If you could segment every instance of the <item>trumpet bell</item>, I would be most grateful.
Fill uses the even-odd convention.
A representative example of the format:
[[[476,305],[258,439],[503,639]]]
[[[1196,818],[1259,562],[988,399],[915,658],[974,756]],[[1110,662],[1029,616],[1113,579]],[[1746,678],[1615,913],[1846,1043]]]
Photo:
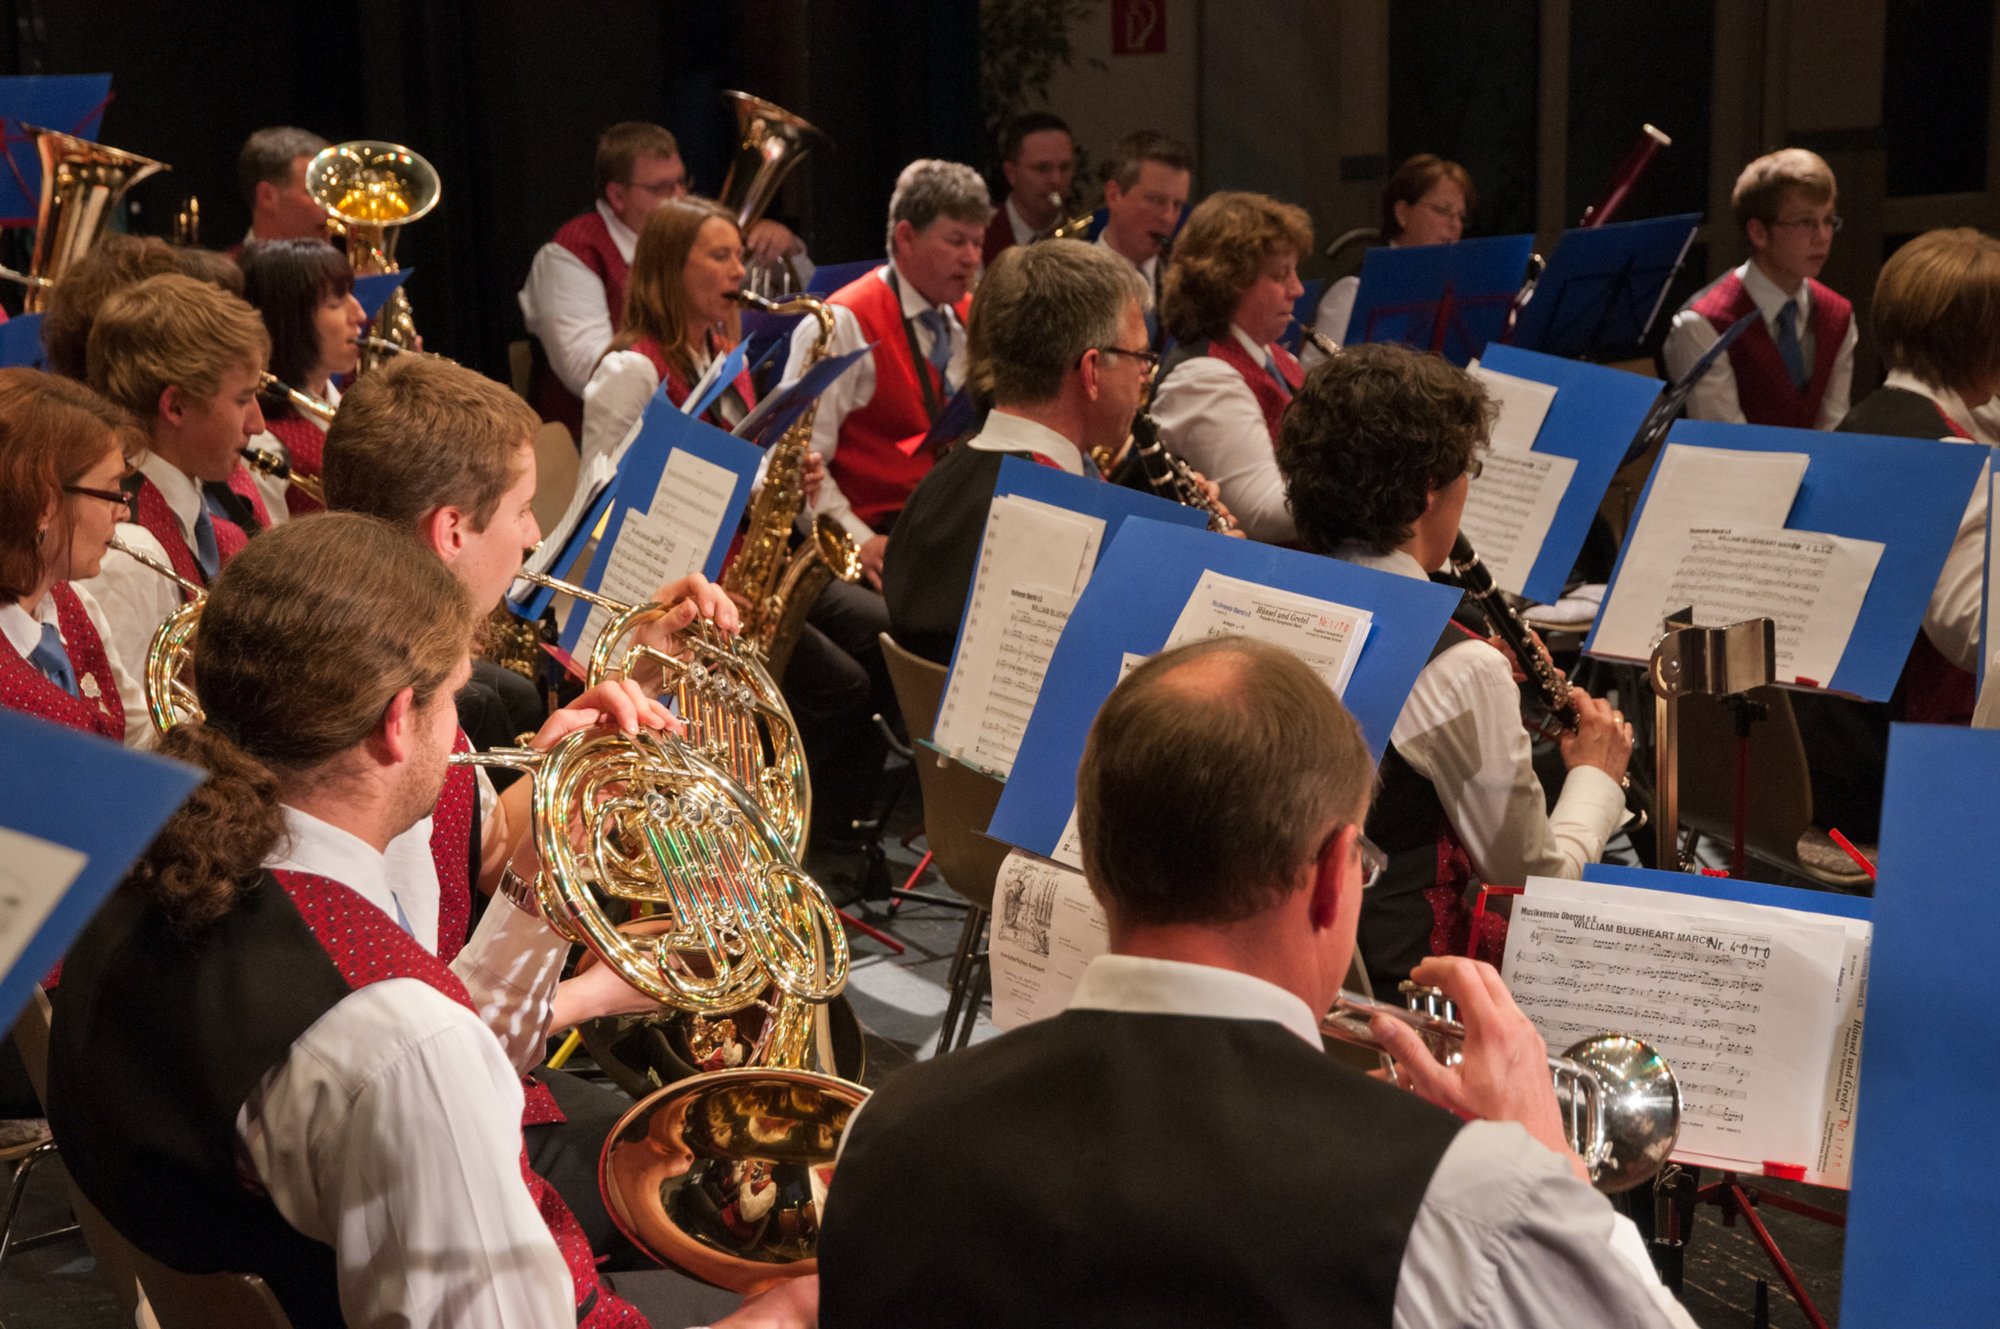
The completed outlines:
[[[1629,1035],[1606,1033],[1576,1043],[1562,1057],[1592,1073],[1567,1093],[1558,1083],[1558,1102],[1565,1115],[1565,1131],[1570,1139],[1593,1142],[1583,1159],[1595,1187],[1606,1194],[1620,1193],[1651,1181],[1667,1163],[1678,1137],[1682,1106],[1678,1082],[1662,1057],[1651,1046]],[[1593,1117],[1600,1123],[1590,1130],[1572,1130],[1572,1123],[1581,1128]]]

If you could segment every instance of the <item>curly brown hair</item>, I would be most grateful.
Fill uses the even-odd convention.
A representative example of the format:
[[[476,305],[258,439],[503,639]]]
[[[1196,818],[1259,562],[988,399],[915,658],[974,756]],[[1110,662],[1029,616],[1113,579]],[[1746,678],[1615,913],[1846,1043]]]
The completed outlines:
[[[1161,314],[1165,326],[1180,343],[1198,343],[1226,336],[1237,303],[1269,257],[1288,252],[1301,257],[1312,253],[1312,223],[1303,209],[1257,193],[1227,191],[1213,194],[1193,209],[1176,239],[1162,285]]]
[[[1331,555],[1342,543],[1359,542],[1378,554],[1391,552],[1412,537],[1412,524],[1426,511],[1430,495],[1465,474],[1488,436],[1495,407],[1475,379],[1442,359],[1395,345],[1370,343],[1347,348],[1313,370],[1286,410],[1280,428],[1276,453],[1298,535],[1305,548]]]

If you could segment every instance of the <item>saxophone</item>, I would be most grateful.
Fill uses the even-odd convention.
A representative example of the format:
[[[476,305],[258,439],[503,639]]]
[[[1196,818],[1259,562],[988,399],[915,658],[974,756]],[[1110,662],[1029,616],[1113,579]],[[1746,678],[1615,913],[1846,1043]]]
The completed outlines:
[[[793,534],[806,505],[804,473],[811,446],[816,407],[810,406],[769,449],[763,483],[748,512],[744,537],[736,557],[722,575],[721,586],[744,605],[742,637],[760,651],[771,677],[780,679],[812,604],[833,577],[853,583],[862,572],[859,548],[836,521],[823,514],[815,516],[803,541],[793,548]],[[805,295],[778,304],[747,290],[732,295],[739,303],[772,314],[810,313],[820,328],[804,364],[811,366],[827,354],[835,327],[831,308],[822,300]]]

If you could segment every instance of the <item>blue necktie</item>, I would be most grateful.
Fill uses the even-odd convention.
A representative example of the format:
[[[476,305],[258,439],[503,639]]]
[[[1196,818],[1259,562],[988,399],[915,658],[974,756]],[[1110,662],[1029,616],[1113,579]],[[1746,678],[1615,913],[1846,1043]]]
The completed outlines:
[[[928,361],[936,370],[943,388],[943,395],[948,397],[952,390],[946,371],[951,359],[952,349],[949,323],[943,310],[932,308],[922,311],[918,316],[920,323],[931,332],[932,340],[927,356]]]
[[[55,625],[44,623],[42,627],[41,641],[28,655],[27,660],[53,683],[75,697],[79,695],[74,669]]]
[[[1777,347],[1796,388],[1801,391],[1805,389],[1809,380],[1804,361],[1802,346],[1798,334],[1798,307],[1796,302],[1788,301],[1779,312],[1778,321]]]
[[[396,923],[408,934],[414,935],[412,924],[396,896],[391,892],[391,902]]]
[[[194,525],[196,559],[206,580],[213,580],[219,571],[219,552],[212,519],[204,501]]]
[[[1293,395],[1291,386],[1281,371],[1274,355],[1267,351],[1266,358],[1266,367],[1272,378],[1276,382],[1284,396],[1288,399]]]

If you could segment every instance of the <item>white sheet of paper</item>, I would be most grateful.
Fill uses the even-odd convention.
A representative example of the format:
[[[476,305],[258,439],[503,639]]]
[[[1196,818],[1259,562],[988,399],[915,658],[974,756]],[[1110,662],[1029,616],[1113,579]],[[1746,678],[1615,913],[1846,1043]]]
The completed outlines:
[[[1490,445],[1494,452],[1526,453],[1530,451],[1543,425],[1557,393],[1556,387],[1474,365],[1467,370],[1497,403],[1498,413],[1490,435]]]
[[[1073,805],[1054,854],[1055,861],[1080,872],[1082,868],[1081,849],[1077,813]],[[1127,651],[1122,658],[1120,673],[1120,681],[1148,657]]]
[[[1170,648],[1220,636],[1248,636],[1288,649],[1313,668],[1338,696],[1342,694],[1362,650],[1372,621],[1370,612],[1204,570],[1164,645]]]
[[[635,506],[625,514],[598,590],[605,597],[633,604],[649,601],[663,585],[701,569],[719,533],[723,515],[740,477],[734,471],[676,447],[670,451],[654,494],[643,512]],[[579,639],[579,650],[587,652],[611,617],[606,610],[592,606]]]
[[[90,860],[82,851],[0,826],[0,974],[11,969],[27,945]]]
[[[969,596],[964,629],[934,730],[934,743],[960,760],[1005,778],[1010,772],[1056,643],[1095,563],[1106,525],[1101,519],[1015,496],[1000,496],[990,508],[977,571]]]
[[[1810,460],[1808,455],[1708,448],[1669,443],[1658,462],[1644,512],[1628,539],[1623,561],[1599,619],[1592,654],[1631,660],[1647,660],[1663,631],[1662,616],[1687,604],[1668,604],[1674,576],[1693,530],[1747,526],[1783,527]]]
[[[1485,457],[1481,476],[1471,481],[1460,527],[1501,590],[1520,595],[1546,540],[1551,524],[1577,467],[1575,459],[1551,454],[1492,451]]]
[[[1512,914],[1504,970],[1511,991],[1555,1051],[1607,1028],[1640,1037],[1661,1053],[1680,1081],[1685,1106],[1677,1157],[1719,1161],[1755,1171],[1768,1162],[1820,1170],[1830,1161],[1829,1088],[1839,1077],[1838,1049],[1850,1031],[1858,1051],[1860,975],[1849,972],[1856,948],[1845,920],[1636,889],[1532,878]]]
[[[1016,849],[1003,862],[996,883],[989,944],[994,1026],[1003,1031],[1060,1013],[1066,1007],[1086,965],[1109,947],[1106,920],[1081,873]]]

